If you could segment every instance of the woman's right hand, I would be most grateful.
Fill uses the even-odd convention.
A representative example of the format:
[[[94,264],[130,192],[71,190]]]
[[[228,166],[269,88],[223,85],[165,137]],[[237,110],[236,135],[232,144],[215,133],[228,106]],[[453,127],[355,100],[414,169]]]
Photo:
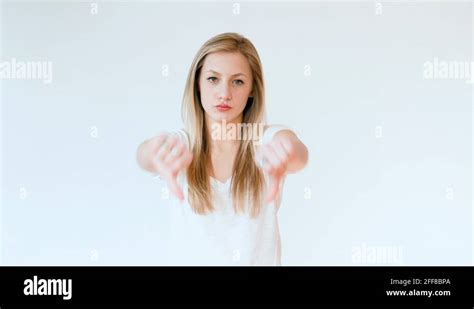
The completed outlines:
[[[177,182],[177,177],[180,171],[185,170],[190,164],[193,157],[192,153],[188,150],[187,146],[176,134],[170,133],[162,133],[157,136],[152,138],[147,142],[151,151],[151,165],[154,172],[159,174],[161,179],[167,182],[168,187],[173,194],[182,201],[184,197],[182,189]]]

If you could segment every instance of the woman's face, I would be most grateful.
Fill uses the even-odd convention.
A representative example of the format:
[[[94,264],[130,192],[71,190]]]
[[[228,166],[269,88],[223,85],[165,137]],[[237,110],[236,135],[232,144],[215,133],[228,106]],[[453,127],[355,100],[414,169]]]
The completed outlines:
[[[221,122],[225,120],[228,123],[241,121],[242,114],[248,99],[251,95],[253,79],[251,69],[247,59],[239,52],[216,52],[207,55],[204,61],[199,78],[199,86],[201,102],[207,118],[213,122]]]

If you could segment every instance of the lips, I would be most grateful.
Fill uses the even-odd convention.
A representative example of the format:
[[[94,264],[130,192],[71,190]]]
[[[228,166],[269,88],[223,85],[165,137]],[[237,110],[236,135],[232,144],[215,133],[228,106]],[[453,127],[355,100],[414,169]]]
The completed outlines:
[[[232,108],[230,107],[232,106],[230,106],[226,104],[220,104],[215,107],[220,111],[226,111]]]

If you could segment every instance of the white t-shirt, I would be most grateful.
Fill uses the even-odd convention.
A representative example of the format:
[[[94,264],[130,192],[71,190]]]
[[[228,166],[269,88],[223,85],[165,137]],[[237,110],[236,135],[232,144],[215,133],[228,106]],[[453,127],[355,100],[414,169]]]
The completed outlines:
[[[168,253],[170,265],[281,265],[281,245],[277,214],[281,201],[281,193],[284,180],[280,184],[280,192],[275,200],[264,205],[256,218],[252,218],[248,213],[235,213],[231,202],[230,191],[231,178],[225,184],[210,176],[211,189],[215,192],[214,206],[216,211],[206,215],[195,214],[188,202],[188,190],[185,172],[178,174],[178,183],[183,189],[185,200],[181,202],[170,194],[170,233]],[[271,126],[264,132],[263,143],[270,141],[274,134],[280,130],[289,128],[283,126]],[[184,129],[174,132],[189,146],[188,137]]]

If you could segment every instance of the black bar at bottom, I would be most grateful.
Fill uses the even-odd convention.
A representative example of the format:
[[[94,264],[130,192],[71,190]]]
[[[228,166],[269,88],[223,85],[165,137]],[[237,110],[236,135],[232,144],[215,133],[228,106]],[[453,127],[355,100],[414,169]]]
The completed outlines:
[[[61,307],[86,304],[233,304],[331,304],[404,305],[413,304],[417,307],[450,308],[456,307],[474,308],[474,267],[368,267],[362,266],[352,267],[130,267],[6,267],[0,267],[0,309],[8,309],[14,304],[57,305]],[[65,279],[52,281],[47,279]]]

